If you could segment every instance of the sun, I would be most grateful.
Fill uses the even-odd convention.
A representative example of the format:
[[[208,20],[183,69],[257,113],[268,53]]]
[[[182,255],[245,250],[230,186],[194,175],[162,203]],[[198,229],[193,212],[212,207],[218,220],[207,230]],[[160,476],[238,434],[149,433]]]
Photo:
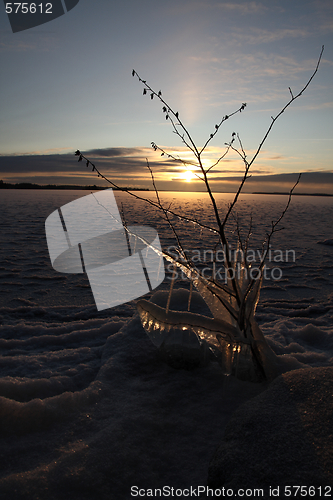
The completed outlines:
[[[187,182],[191,182],[194,177],[194,175],[192,171],[191,170],[187,170],[182,173],[183,179]]]

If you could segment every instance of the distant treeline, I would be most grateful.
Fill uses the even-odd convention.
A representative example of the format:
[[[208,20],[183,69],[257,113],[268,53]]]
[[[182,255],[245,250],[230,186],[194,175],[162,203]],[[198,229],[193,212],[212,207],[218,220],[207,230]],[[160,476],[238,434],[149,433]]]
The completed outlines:
[[[87,186],[69,185],[51,185],[53,184],[45,185],[41,185],[30,183],[18,183],[14,184],[3,182],[3,180],[0,180],[0,189],[51,189],[53,190],[57,189],[68,190],[101,190],[108,189],[107,187],[103,187],[94,185]],[[139,188],[126,187],[120,188],[113,187],[113,190],[139,191],[149,191],[149,189]]]

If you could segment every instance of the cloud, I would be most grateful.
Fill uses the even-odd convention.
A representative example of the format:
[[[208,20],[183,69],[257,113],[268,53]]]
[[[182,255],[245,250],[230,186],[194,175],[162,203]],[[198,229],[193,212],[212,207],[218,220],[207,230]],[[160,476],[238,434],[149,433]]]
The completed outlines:
[[[79,174],[85,172],[85,163],[77,161],[73,152],[72,154],[44,155],[27,155],[1,156],[0,168],[0,172],[9,174],[16,173],[43,172],[47,173],[58,172],[66,173],[70,172]],[[134,160],[130,158],[122,157],[101,158],[98,164],[98,168],[102,170],[126,173],[136,171],[140,167],[140,160]],[[141,165],[145,166],[145,160],[142,158]]]
[[[329,102],[324,102],[316,104],[304,104],[301,106],[299,106],[299,109],[306,110],[312,110],[329,109],[333,108],[333,101]]]
[[[265,52],[260,50],[247,52],[243,49],[240,51],[234,51],[231,56],[226,57],[213,53],[209,56],[205,55],[193,56],[200,65],[209,65],[213,66],[216,74],[220,73],[224,80],[227,78],[234,82],[240,77],[252,82],[255,76],[256,82],[260,78],[268,76],[287,76],[296,75],[305,71],[314,70],[317,60],[313,59],[309,59],[301,62],[290,55],[284,55],[275,53]],[[216,51],[223,54],[222,46],[219,44]]]
[[[115,157],[142,156],[147,155],[147,151],[151,152],[151,150],[147,148],[131,148],[115,147],[113,148],[104,148],[88,150],[88,151],[84,153],[86,156],[109,157]]]
[[[181,1],[166,7],[167,11],[174,16],[186,15],[187,16],[191,15],[191,13],[195,13],[200,20],[206,13],[218,10],[220,15],[224,13],[234,13],[237,15],[244,15],[259,14],[267,11],[268,7],[261,3],[255,1],[233,2],[222,2],[219,0],[198,1],[194,0],[186,1]]]
[[[313,58],[298,57],[286,49],[276,51],[276,46],[258,48],[246,42],[231,47],[232,42],[225,42],[216,36],[210,38],[210,48],[205,48],[190,56],[193,63],[193,73],[199,74],[204,82],[200,91],[200,96],[195,103],[198,109],[210,108],[225,107],[230,110],[244,101],[253,105],[261,103],[285,102],[289,99],[288,84],[295,91],[304,85],[313,72],[318,61],[319,52],[312,52]]]
[[[94,163],[100,172],[107,176],[113,176],[113,178],[122,179],[140,175],[150,181],[150,176],[147,169],[146,157],[149,159],[149,164],[155,175],[163,176],[183,172],[185,168],[181,162],[152,152],[149,148],[140,147],[126,148],[105,148],[93,149],[81,152]],[[41,174],[57,175],[61,177],[70,175],[79,179],[91,172],[91,166],[87,169],[85,161],[79,162],[72,151],[71,153],[48,154],[0,155],[0,173],[4,180],[17,174],[27,176]],[[239,169],[238,155],[223,160],[211,171],[213,175],[222,174],[233,174],[244,171]],[[267,151],[262,151],[260,163],[252,173],[270,173],[270,167],[263,164],[266,162],[277,160],[282,161],[286,158],[281,155],[269,155]],[[213,164],[223,153],[225,149],[214,147],[207,148],[204,164],[206,169]],[[182,147],[176,149],[166,148],[166,151],[179,156],[186,160],[190,157],[188,151]],[[248,156],[253,155],[254,151],[248,150]],[[192,170],[196,168],[189,164],[188,168]],[[223,166],[228,164],[228,168],[223,168]],[[236,168],[231,168],[234,163]]]
[[[91,168],[87,168],[85,162],[78,162],[73,153],[35,155],[37,154],[0,156],[0,178],[7,182],[26,182],[46,184],[106,185],[106,181],[98,178]],[[151,177],[147,169],[146,160],[148,148],[104,148],[88,150],[85,154],[105,176],[118,185],[151,188]],[[268,161],[283,161],[284,157],[280,155],[275,155],[268,151],[263,151],[263,156],[260,163],[251,172],[252,177],[245,183],[247,192],[260,191],[288,191],[298,175],[289,173],[272,175]],[[151,154],[149,162],[160,189],[184,189],[181,177],[185,170],[180,164],[170,159]],[[211,172],[210,180],[215,190],[224,191],[226,184],[232,192],[238,186],[244,171],[236,165],[233,169],[231,163],[217,165]],[[333,192],[333,172],[311,172],[304,173],[301,180],[300,188],[306,191]],[[204,190],[199,182],[186,183],[194,189]],[[211,148],[209,154],[218,154],[218,148]],[[224,188],[218,184],[223,183]]]
[[[273,30],[272,29],[268,30],[263,28],[251,27],[245,32],[242,30],[235,30],[232,35],[234,40],[235,41],[253,45],[254,44],[271,43],[287,39],[291,39],[295,38],[302,39],[307,38],[313,34],[308,28],[301,28],[297,27],[291,28],[281,28]]]
[[[60,45],[60,36],[52,32],[42,31],[28,30],[21,33],[16,33],[13,37],[13,33],[9,30],[0,30],[0,52],[6,52],[11,53],[16,52],[45,52],[58,50]]]
[[[252,1],[253,2],[244,2],[240,3],[234,2],[233,3],[229,2],[224,2],[217,4],[218,8],[225,11],[234,11],[242,15],[257,14],[265,11],[269,8],[260,3]]]
[[[31,50],[35,50],[37,46],[33,43],[27,43],[22,41],[18,41],[14,40],[15,41],[0,41],[0,52],[25,52]]]

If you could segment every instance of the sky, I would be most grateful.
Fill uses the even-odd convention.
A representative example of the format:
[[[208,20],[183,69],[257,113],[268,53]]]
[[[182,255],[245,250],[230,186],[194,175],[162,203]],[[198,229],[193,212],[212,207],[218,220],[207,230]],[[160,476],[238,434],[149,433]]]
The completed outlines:
[[[43,184],[107,185],[73,155],[78,148],[112,181],[122,186],[151,188],[146,158],[152,168],[158,188],[172,190],[204,190],[204,184],[196,175],[198,170],[151,149],[152,141],[171,155],[192,162],[193,158],[173,129],[162,110],[162,103],[143,94],[143,86],[132,72],[133,68],[157,93],[161,89],[163,98],[179,116],[197,146],[202,147],[224,115],[230,115],[246,102],[246,108],[224,122],[207,146],[202,163],[208,169],[222,154],[233,133],[239,134],[247,159],[251,160],[272,121],[290,99],[303,88],[315,69],[322,46],[326,45],[318,72],[305,92],[278,119],[251,168],[252,177],[245,188],[250,191],[287,191],[301,171],[306,173],[297,189],[301,192],[333,192],[332,138],[333,122],[333,7],[331,0],[271,0],[267,1],[179,0],[125,0],[121,2],[80,0],[76,7],[56,19],[31,29],[13,33],[3,6],[0,11],[0,179],[6,182],[29,182]],[[244,163],[239,154],[231,151],[210,173],[211,184],[214,191],[233,191],[244,171]]]

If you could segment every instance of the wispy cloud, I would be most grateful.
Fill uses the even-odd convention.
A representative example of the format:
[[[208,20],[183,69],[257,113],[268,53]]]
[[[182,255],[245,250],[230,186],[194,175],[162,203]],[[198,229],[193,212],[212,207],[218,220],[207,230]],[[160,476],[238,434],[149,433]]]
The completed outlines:
[[[317,110],[321,110],[332,109],[333,107],[333,101],[329,101],[331,102],[326,102],[314,104],[304,104],[301,106],[299,106],[299,109],[306,110],[313,110],[311,111]]]
[[[41,52],[56,51],[60,45],[60,39],[58,35],[48,32],[28,30],[21,33],[16,33],[13,37],[13,33],[9,30],[0,30],[0,52],[4,53],[6,52],[10,53],[19,52]]]
[[[244,44],[244,43],[253,45],[256,44],[271,43],[283,40],[296,38],[301,39],[307,38],[314,33],[307,28],[301,28],[297,27],[291,28],[281,28],[273,30],[273,29],[268,30],[266,29],[255,27],[251,27],[246,30],[235,29],[232,34],[233,41],[235,42]]]
[[[305,71],[313,70],[317,62],[317,59],[308,59],[301,61],[292,56],[274,52],[266,52],[259,50],[253,51],[239,50],[234,50],[231,54],[227,56],[222,44],[216,39],[214,50],[207,53],[200,54],[190,57],[203,69],[208,66],[217,74],[221,73],[225,79],[232,79],[236,82],[239,76],[245,77],[247,81],[255,79],[259,79],[266,76],[293,76]]]
[[[190,0],[184,1],[178,2],[170,6],[166,6],[165,8],[174,15],[189,14],[193,12],[197,13],[201,11],[201,16],[208,12],[215,11],[227,13],[231,14],[234,13],[237,15],[247,15],[263,13],[268,10],[268,7],[262,3],[254,1],[234,2],[222,2],[218,0],[208,0],[204,1],[200,0]]]
[[[0,52],[15,52],[25,52],[30,50],[34,50],[37,46],[33,43],[28,43],[24,41],[19,41],[15,40],[7,41],[2,40],[1,42],[0,40]]]
[[[220,10],[227,11],[233,11],[243,15],[256,14],[266,11],[269,7],[257,2],[254,1],[250,2],[241,2],[243,3],[235,2],[223,2],[216,5]]]
[[[248,49],[234,49],[230,54],[223,46],[219,40],[215,40],[210,51],[192,56],[193,60],[198,72],[202,74],[206,82],[202,87],[200,96],[206,107],[220,108],[225,109],[226,103],[231,113],[233,107],[244,101],[252,104],[286,102],[290,96],[287,88],[290,84],[294,93],[302,88],[316,67],[317,58],[299,58],[289,53]]]

